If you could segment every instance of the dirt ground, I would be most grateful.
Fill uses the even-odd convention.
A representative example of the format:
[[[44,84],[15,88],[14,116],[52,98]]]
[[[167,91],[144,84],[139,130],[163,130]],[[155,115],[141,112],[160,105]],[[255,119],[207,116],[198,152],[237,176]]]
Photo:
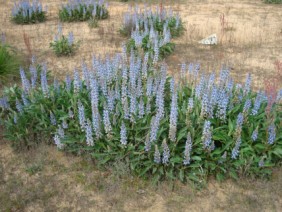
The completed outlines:
[[[172,186],[167,181],[155,188],[146,181],[130,176],[123,164],[118,164],[101,172],[89,159],[70,156],[58,151],[53,147],[43,145],[34,151],[18,154],[14,153],[7,142],[3,142],[0,137],[0,211],[150,211],[282,211],[281,191],[282,187],[282,172],[281,168],[275,171],[270,181],[261,180],[243,179],[237,182],[229,181],[218,183],[211,179],[204,189],[199,191],[191,185],[184,185],[178,182]],[[263,80],[274,75],[274,62],[282,59],[282,5],[267,5],[258,0],[166,0],[164,6],[171,6],[173,10],[179,12],[185,23],[186,31],[183,36],[174,40],[176,44],[175,52],[166,59],[170,69],[170,74],[176,74],[180,68],[179,64],[183,62],[199,62],[206,71],[218,70],[223,64],[227,65],[232,69],[232,73],[239,82],[244,80],[247,72],[252,73],[256,88],[263,88]],[[13,1],[0,0],[0,31],[6,34],[8,43],[27,54],[27,50],[23,37],[24,32],[29,37],[33,54],[35,54],[40,62],[47,62],[49,68],[55,76],[61,77],[68,73],[72,73],[74,68],[79,67],[82,61],[91,64],[91,55],[110,55],[120,52],[120,45],[127,40],[119,34],[118,30],[121,26],[123,14],[131,3],[124,3],[116,1],[110,1],[110,18],[99,22],[99,27],[91,30],[86,23],[63,23],[63,32],[67,33],[72,30],[76,39],[81,40],[81,45],[76,55],[72,57],[56,57],[49,47],[49,43],[53,40],[59,22],[57,14],[60,6],[65,1],[45,0],[44,4],[49,8],[47,23],[19,26],[10,22],[10,17]],[[198,44],[199,40],[215,32],[220,40],[219,45],[206,47]]]
[[[271,77],[274,72],[274,62],[277,60],[282,60],[282,5],[271,5],[265,4],[260,0],[165,0],[163,4],[167,7],[171,7],[175,12],[179,12],[184,22],[186,30],[183,36],[174,40],[176,44],[176,49],[174,53],[166,59],[169,66],[171,74],[178,73],[182,62],[199,62],[205,71],[218,71],[222,65],[228,65],[231,69],[234,76],[240,82],[244,80],[245,76],[248,72],[252,73],[254,80],[254,87],[261,88],[263,79]],[[26,47],[24,43],[23,32],[29,37],[33,54],[37,56],[41,62],[47,62],[50,70],[57,76],[63,76],[68,72],[72,73],[74,68],[80,67],[82,60],[91,65],[91,58],[93,54],[98,55],[111,55],[120,51],[120,45],[127,40],[119,34],[118,30],[122,23],[123,14],[127,11],[129,5],[134,5],[133,1],[126,3],[115,1],[110,1],[109,8],[110,14],[110,18],[99,22],[99,27],[94,29],[90,29],[87,23],[63,23],[63,32],[66,34],[71,31],[74,33],[76,39],[81,41],[81,45],[77,53],[74,57],[63,57],[57,58],[49,47],[49,43],[53,40],[54,34],[57,30],[59,21],[57,14],[61,4],[67,1],[46,0],[43,4],[48,6],[48,21],[41,24],[20,26],[11,23],[10,17],[13,1],[0,0],[1,4],[0,11],[0,31],[6,33],[7,37],[7,42],[26,52]],[[217,34],[219,40],[219,44],[215,46],[205,46],[198,44],[199,40],[213,33]],[[138,3],[146,2],[155,6],[153,2],[157,1],[134,1]]]
[[[96,166],[89,159],[67,155],[59,151],[54,147],[42,145],[36,150],[19,154],[15,154],[7,143],[0,142],[0,211],[32,211],[36,212],[45,211],[155,211],[257,211],[282,211],[282,205],[281,195],[282,185],[282,169],[275,170],[271,180],[266,180],[240,179],[237,183],[230,180],[220,183],[210,179],[208,184],[199,191],[191,185],[185,185],[180,183],[176,183],[172,186],[169,182],[164,182],[157,186],[150,185],[149,182],[131,176],[123,165],[118,163],[104,171],[98,171]]]

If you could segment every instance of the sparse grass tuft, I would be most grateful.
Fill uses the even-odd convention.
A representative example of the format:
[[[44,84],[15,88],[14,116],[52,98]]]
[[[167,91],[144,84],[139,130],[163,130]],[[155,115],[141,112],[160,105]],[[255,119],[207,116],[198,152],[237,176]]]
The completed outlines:
[[[276,4],[282,4],[282,0],[265,0],[265,3]]]
[[[97,28],[98,26],[98,19],[94,18],[91,18],[88,22],[88,26],[91,28]]]
[[[43,168],[42,164],[33,164],[29,166],[27,166],[26,170],[25,170],[28,174],[33,175],[37,173],[42,171],[43,169]]]

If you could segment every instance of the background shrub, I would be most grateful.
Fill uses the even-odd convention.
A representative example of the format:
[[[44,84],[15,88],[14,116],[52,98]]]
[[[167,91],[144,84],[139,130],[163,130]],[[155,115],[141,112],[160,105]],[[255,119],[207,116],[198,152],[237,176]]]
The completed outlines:
[[[142,11],[137,7],[131,11],[127,12],[124,16],[123,25],[119,32],[122,34],[128,36],[130,35],[132,31],[136,30],[145,31],[150,30],[150,28],[154,28],[159,34],[163,34],[165,28],[164,25],[169,29],[172,36],[172,37],[176,37],[182,35],[180,34],[184,31],[184,27],[181,19],[179,15],[177,14],[173,14],[172,10],[167,10],[164,8],[157,7],[155,12],[151,8],[145,9]]]
[[[28,24],[32,23],[43,22],[46,20],[46,15],[47,9],[46,7],[44,12],[42,6],[42,4],[38,1],[32,1],[32,3],[29,2],[29,0],[22,0],[17,3],[15,3],[13,8],[12,11],[12,19],[15,23],[20,24]]]
[[[68,0],[70,1],[60,9],[59,13],[59,17],[60,21],[66,22],[79,21],[85,21],[91,19],[97,19],[99,20],[108,18],[109,14],[106,4],[104,4],[104,1],[90,0],[82,0],[72,1]]]

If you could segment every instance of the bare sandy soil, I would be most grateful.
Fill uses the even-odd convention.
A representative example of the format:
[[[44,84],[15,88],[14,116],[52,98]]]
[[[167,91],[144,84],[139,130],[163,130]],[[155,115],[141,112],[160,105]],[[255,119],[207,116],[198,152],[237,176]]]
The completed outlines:
[[[204,71],[211,71],[218,70],[223,65],[228,65],[232,70],[233,75],[240,81],[244,81],[246,73],[252,72],[256,88],[261,88],[263,79],[271,77],[274,72],[274,62],[277,60],[282,60],[282,5],[268,5],[259,0],[169,0],[164,2],[166,7],[172,7],[174,11],[179,12],[185,23],[186,31],[183,36],[174,40],[176,47],[175,53],[166,59],[169,66],[171,74],[178,73],[181,62],[199,62],[202,66]],[[63,32],[67,34],[69,31],[73,31],[76,39],[81,40],[81,46],[77,53],[74,57],[63,57],[57,58],[49,47],[49,43],[53,40],[59,22],[57,14],[61,4],[66,1],[47,0],[43,2],[49,7],[48,22],[40,24],[19,26],[10,22],[10,12],[13,4],[12,1],[7,1],[1,0],[0,15],[0,19],[1,31],[6,33],[8,42],[21,50],[26,52],[26,47],[23,38],[23,33],[26,33],[30,40],[33,53],[43,62],[47,62],[50,69],[56,76],[63,76],[68,72],[72,73],[74,68],[79,67],[82,60],[91,65],[91,58],[93,54],[98,55],[111,55],[120,51],[120,45],[127,40],[119,34],[118,30],[122,23],[123,13],[127,11],[129,5],[134,3],[124,3],[116,1],[110,1],[110,18],[106,20],[99,22],[99,27],[94,29],[90,29],[87,23],[63,23]],[[213,33],[216,33],[220,42],[218,45],[205,47],[197,43],[199,40]]]

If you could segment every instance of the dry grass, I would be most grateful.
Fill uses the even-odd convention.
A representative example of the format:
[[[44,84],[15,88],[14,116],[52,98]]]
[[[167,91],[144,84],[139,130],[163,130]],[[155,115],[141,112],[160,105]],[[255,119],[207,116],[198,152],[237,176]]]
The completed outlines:
[[[185,62],[200,62],[204,70],[209,71],[218,70],[223,64],[228,65],[232,68],[234,76],[240,81],[243,81],[247,72],[252,73],[255,80],[255,88],[262,88],[262,79],[272,75],[274,68],[274,61],[281,60],[282,54],[282,5],[269,5],[257,0],[203,0],[199,1],[191,0],[170,0],[168,1],[163,1],[166,7],[172,6],[173,10],[178,11],[185,22],[187,30],[183,36],[175,40],[176,44],[176,52],[167,59],[170,69],[171,74],[178,72],[180,63]],[[30,38],[32,50],[39,58],[40,61],[47,61],[50,68],[56,76],[61,76],[68,72],[72,72],[75,67],[79,67],[82,60],[90,64],[92,54],[111,55],[120,51],[120,45],[127,39],[119,35],[118,30],[121,25],[123,14],[127,9],[129,4],[133,5],[133,2],[126,3],[115,1],[110,1],[110,18],[106,20],[99,22],[99,27],[94,29],[90,29],[87,23],[63,23],[63,32],[73,31],[76,38],[82,41],[81,47],[74,57],[66,58],[57,58],[49,48],[49,44],[55,33],[59,22],[57,14],[61,4],[63,1],[50,0],[45,2],[49,9],[48,19],[46,23],[31,25],[20,26],[14,24],[9,21],[10,13],[13,3],[9,1],[3,1],[0,10],[1,17],[0,22],[2,31],[6,32],[8,42],[16,46],[20,49],[28,53],[23,39],[24,32]],[[197,42],[201,39],[215,32],[220,40],[220,45],[209,47],[201,46]],[[144,1],[136,1],[140,3]]]
[[[231,180],[219,183],[211,179],[207,187],[201,190],[197,190],[191,185],[184,185],[180,183],[174,183],[164,182],[157,186],[153,186],[149,182],[131,176],[124,165],[119,163],[109,169],[102,171],[98,171],[96,166],[89,159],[70,156],[58,151],[53,147],[42,145],[37,149],[32,151],[19,154],[14,153],[7,143],[2,142],[0,146],[0,211],[140,211],[138,210],[147,211],[281,211],[282,205],[280,194],[282,187],[282,169],[277,169],[274,173],[272,181],[257,180],[255,181],[245,179],[235,182]]]

